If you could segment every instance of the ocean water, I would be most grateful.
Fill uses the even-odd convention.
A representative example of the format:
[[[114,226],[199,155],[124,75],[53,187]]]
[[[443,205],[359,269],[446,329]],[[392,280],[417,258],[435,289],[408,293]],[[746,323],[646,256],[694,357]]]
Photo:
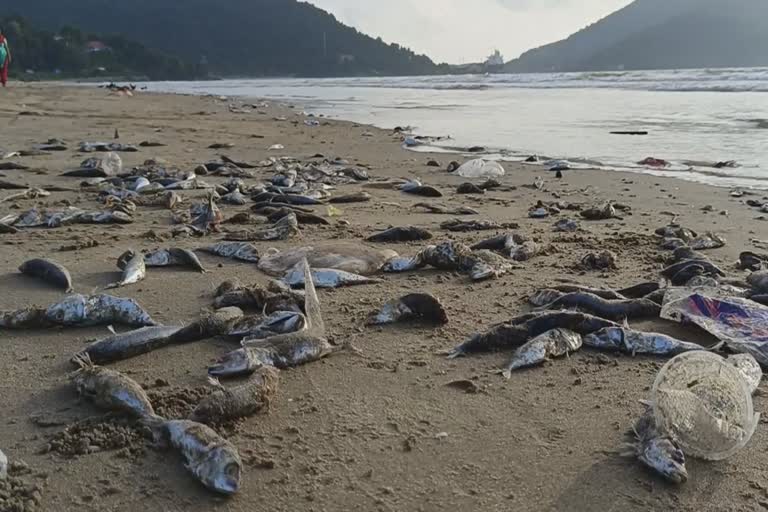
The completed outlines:
[[[533,154],[570,161],[573,167],[596,167],[665,175],[727,187],[748,187],[768,189],[768,68],[580,73],[371,78],[228,80],[211,82],[159,82],[146,84],[153,91],[262,98],[299,107],[309,113],[390,128],[411,126],[416,134],[450,138],[430,143],[445,152],[473,146],[484,146],[494,157],[515,162]],[[637,163],[648,157],[667,160],[669,165],[660,169]],[[647,130],[647,136],[611,135],[610,131]],[[716,168],[715,162],[736,161],[736,167]],[[427,146],[413,150],[434,149]]]

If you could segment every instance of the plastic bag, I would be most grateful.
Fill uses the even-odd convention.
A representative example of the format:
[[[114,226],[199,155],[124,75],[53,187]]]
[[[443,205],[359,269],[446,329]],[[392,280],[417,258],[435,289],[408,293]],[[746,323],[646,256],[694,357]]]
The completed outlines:
[[[462,165],[453,174],[468,178],[491,178],[505,176],[505,170],[498,162],[481,159],[475,159],[467,162]]]

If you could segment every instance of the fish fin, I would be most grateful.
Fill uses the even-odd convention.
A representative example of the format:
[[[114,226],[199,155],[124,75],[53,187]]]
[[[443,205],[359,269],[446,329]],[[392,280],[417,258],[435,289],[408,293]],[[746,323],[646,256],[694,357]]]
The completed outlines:
[[[113,325],[109,325],[108,327],[107,325],[107,330],[113,334],[116,334],[116,331]]]
[[[319,302],[311,272],[307,259],[303,257],[302,264],[304,273],[305,287],[305,312],[307,316],[308,330],[313,334],[319,336],[325,336],[326,331]]]
[[[208,375],[207,380],[208,384],[213,387],[219,389],[224,389],[224,387],[221,383],[218,378]]]

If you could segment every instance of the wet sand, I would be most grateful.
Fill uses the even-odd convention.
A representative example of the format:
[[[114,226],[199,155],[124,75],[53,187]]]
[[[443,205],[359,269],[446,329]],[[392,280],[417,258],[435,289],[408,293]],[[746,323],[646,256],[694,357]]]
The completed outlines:
[[[687,511],[754,510],[768,507],[766,430],[761,423],[748,449],[721,463],[688,460],[689,483],[673,488],[618,452],[664,360],[584,351],[534,370],[515,372],[509,381],[488,372],[506,363],[509,353],[485,354],[450,360],[436,354],[494,323],[529,310],[525,298],[534,289],[562,281],[618,288],[657,278],[666,253],[659,251],[652,231],[670,222],[672,212],[687,228],[724,234],[729,244],[707,254],[734,278],[743,275],[732,265],[742,250],[759,250],[750,239],[768,239],[768,222],[725,189],[636,174],[594,171],[569,172],[561,181],[539,167],[507,164],[502,189],[479,195],[456,195],[455,187],[466,180],[443,171],[453,156],[416,154],[400,149],[400,137],[390,132],[333,120],[308,128],[297,110],[276,106],[246,114],[230,113],[227,102],[212,98],[141,94],[123,98],[92,87],[70,88],[44,84],[15,86],[0,92],[0,149],[25,149],[54,137],[69,141],[71,150],[15,160],[31,169],[0,171],[3,180],[33,185],[70,187],[73,192],[54,192],[48,198],[0,203],[0,214],[19,212],[39,204],[99,209],[96,194],[77,191],[82,179],[58,176],[88,156],[76,152],[78,141],[111,141],[116,128],[124,144],[154,139],[167,145],[120,155],[128,168],[157,157],[180,169],[191,169],[223,153],[239,161],[257,162],[271,156],[294,156],[304,161],[316,154],[344,157],[376,177],[417,177],[443,191],[442,205],[475,207],[481,219],[520,223],[517,231],[538,241],[547,251],[497,280],[471,284],[465,275],[434,270],[383,276],[383,283],[319,292],[326,325],[334,342],[352,341],[364,354],[341,353],[281,374],[279,395],[269,412],[226,427],[225,434],[239,449],[247,468],[240,494],[227,500],[208,493],[187,473],[179,456],[154,450],[128,426],[103,421],[95,407],[79,402],[68,382],[69,358],[89,341],[109,334],[105,327],[0,332],[0,448],[13,460],[24,460],[33,471],[24,481],[42,486],[39,510],[331,511],[346,510],[419,511],[460,510],[683,510]],[[172,227],[168,209],[139,206],[133,224],[118,226],[70,226],[0,235],[0,310],[52,303],[64,294],[16,271],[25,259],[50,256],[70,269],[77,292],[91,293],[118,279],[116,260],[127,248],[200,247],[221,238],[153,240],[148,232],[164,234]],[[449,233],[439,226],[452,216],[419,213],[412,205],[426,200],[397,191],[363,188],[375,197],[370,203],[336,205],[343,213],[327,226],[302,226],[302,236],[285,242],[256,242],[261,251],[334,240],[353,242],[391,226],[414,225],[429,229],[440,239],[475,243],[498,232]],[[187,321],[211,304],[214,288],[233,276],[245,283],[267,283],[269,278],[252,266],[199,253],[208,274],[179,269],[149,269],[147,280],[112,292],[138,300],[158,321],[169,324]],[[112,365],[146,386],[163,414],[184,416],[206,392],[206,366],[234,344],[216,339],[170,348]],[[429,291],[442,300],[451,320],[446,327],[402,326],[364,328],[365,316],[378,305],[411,291]],[[613,200],[632,207],[622,220],[583,222],[584,233],[554,234],[552,224],[572,211],[544,220],[529,219],[527,213],[537,200],[589,204]],[[576,267],[586,252],[610,248],[618,257],[618,271],[584,272]],[[705,333],[656,320],[632,324],[707,345],[713,342]],[[410,257],[425,243],[381,244]],[[97,240],[98,247],[72,251],[58,250],[85,238]],[[467,378],[477,392],[469,393],[446,384]],[[232,142],[235,146],[225,151],[206,149],[215,142]],[[756,398],[756,410],[763,413],[767,402],[761,388]],[[220,206],[227,217],[250,207]],[[86,418],[95,419],[63,435],[64,428]],[[360,185],[344,185],[335,194],[358,192]],[[543,191],[532,187],[537,176],[544,179]],[[272,171],[256,169],[261,179],[271,177]],[[201,197],[204,191],[189,191],[184,197]],[[425,166],[434,157],[442,167]],[[279,142],[285,150],[266,150]],[[313,210],[326,216],[325,205]],[[206,176],[214,184],[226,179]],[[2,189],[0,198],[16,192]]]

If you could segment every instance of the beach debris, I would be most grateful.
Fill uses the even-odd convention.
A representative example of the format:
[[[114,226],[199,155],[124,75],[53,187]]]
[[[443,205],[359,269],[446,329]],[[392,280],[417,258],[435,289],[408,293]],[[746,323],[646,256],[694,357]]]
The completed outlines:
[[[63,173],[62,176],[77,177],[113,177],[121,174],[123,167],[122,160],[118,154],[114,152],[109,152],[102,156],[89,158],[80,163],[80,167],[74,170]]]
[[[398,186],[399,190],[406,193],[426,197],[442,197],[443,195],[440,191],[433,187],[424,185],[418,180],[412,180],[404,184]]]
[[[369,236],[366,241],[379,243],[388,242],[400,242],[419,241],[432,239],[434,235],[432,233],[425,229],[412,226],[407,226],[403,227],[394,227],[379,233]]]
[[[228,388],[222,385],[217,379],[209,377],[209,382],[215,390],[198,404],[190,416],[190,420],[206,424],[218,424],[228,421],[251,416],[269,407],[278,392],[279,373],[277,369],[266,366],[256,370],[244,384]]]
[[[126,359],[140,355],[170,344],[170,337],[181,329],[181,326],[149,326],[127,332],[115,334],[89,344],[72,359],[75,364],[84,357],[96,364],[106,364]]]
[[[652,387],[651,400],[655,418],[661,432],[676,440],[687,455],[713,461],[726,459],[744,448],[751,438],[759,421],[759,414],[754,412],[751,389],[743,373],[734,365],[729,363],[722,357],[711,352],[697,351],[684,353],[673,358],[660,370]]]
[[[86,355],[73,357],[73,362],[78,366],[78,370],[69,377],[80,396],[92,402],[96,407],[109,412],[115,412],[141,418],[155,416],[154,410],[146,393],[138,383],[122,373],[95,365]]]
[[[118,266],[123,272],[120,281],[107,286],[106,289],[112,289],[125,286],[130,284],[134,284],[142,280],[146,277],[146,267],[143,254],[133,250],[128,250],[118,258]]]
[[[258,263],[260,258],[258,249],[252,244],[245,242],[220,242],[211,246],[198,249],[198,250],[222,257],[229,258],[252,263]]]
[[[439,299],[428,293],[412,293],[387,303],[378,310],[370,314],[365,325],[381,325],[394,323],[415,321],[421,323],[441,325],[448,323],[448,316]]]
[[[616,255],[610,251],[603,251],[599,253],[589,253],[582,258],[580,264],[581,268],[585,270],[601,271],[608,270],[614,270],[618,268]]]
[[[502,255],[515,261],[526,261],[539,254],[539,246],[534,242],[519,234],[507,234],[491,238],[474,244],[471,248],[474,251],[485,249],[500,253]]]
[[[626,327],[609,327],[584,337],[584,345],[595,349],[617,351],[634,356],[638,354],[664,356],[673,356],[689,351],[708,350],[698,344],[682,341],[663,334],[644,332],[633,330]]]
[[[336,269],[323,269],[315,268],[310,271],[315,287],[320,288],[336,288],[346,286],[380,283],[382,280],[352,273]],[[298,263],[292,270],[291,268],[281,280],[293,288],[304,288],[304,274],[302,264]]]
[[[62,265],[49,259],[32,259],[25,262],[19,267],[19,271],[23,274],[40,279],[58,288],[63,289],[67,294],[73,291],[72,279],[69,271]]]
[[[672,483],[677,484],[685,483],[688,478],[684,453],[676,441],[668,435],[664,434],[657,425],[655,415],[650,403],[642,402],[645,409],[644,413],[635,423],[631,430],[635,440],[628,445],[632,448],[631,454],[636,457],[643,465]]]
[[[156,417],[143,420],[145,424],[151,429],[157,441],[167,443],[180,452],[185,460],[185,467],[207,488],[215,492],[225,495],[233,495],[239,491],[243,465],[237,449],[228,441],[224,439],[208,426],[200,423],[188,420],[166,420]]]
[[[450,215],[479,215],[479,211],[472,208],[463,206],[457,207],[445,207],[447,206],[431,203],[419,203],[412,205],[416,208],[426,209],[430,213]]]
[[[718,297],[707,294],[703,289],[701,292],[682,289],[678,294],[667,298],[661,312],[661,318],[678,322],[683,322],[695,324],[725,343],[734,352],[751,354],[763,367],[768,367],[768,308],[751,300],[738,297]]]
[[[598,317],[613,320],[635,319],[639,318],[658,317],[661,310],[660,306],[654,302],[646,299],[607,300],[589,293],[579,292],[574,292],[562,296],[545,307],[550,310],[567,309],[575,309],[589,313]]]
[[[338,204],[352,203],[369,202],[372,198],[371,194],[363,191],[354,193],[340,196],[332,197],[328,200],[329,203]]]
[[[556,328],[537,336],[516,349],[509,363],[502,369],[495,372],[501,374],[509,380],[513,371],[524,368],[543,364],[550,359],[562,357],[579,350],[582,345],[582,336],[575,332],[565,329]]]
[[[570,219],[559,219],[553,226],[553,232],[565,232],[567,233],[574,232],[581,230],[581,227],[577,220]]]
[[[309,265],[305,258],[302,263],[306,282],[304,308],[306,315],[306,329],[291,333],[278,335],[249,344],[224,356],[208,369],[209,375],[217,377],[249,374],[258,368],[264,366],[271,366],[282,369],[307,363],[321,359],[337,350],[326,339],[325,328],[320,309],[320,305],[312,279]]]
[[[442,270],[467,272],[472,280],[477,281],[499,277],[511,269],[512,265],[504,258],[490,251],[484,250],[473,251],[467,246],[457,242],[447,241],[436,245],[430,245],[423,249],[415,256],[411,258],[392,258],[382,267],[383,272],[398,273],[414,270],[429,266]]]
[[[620,219],[613,204],[611,203],[607,203],[600,207],[592,207],[581,211],[580,214],[585,220],[597,220]]]
[[[190,267],[198,272],[205,273],[206,271],[196,254],[190,250],[179,248],[170,248],[168,249],[158,249],[150,252],[144,255],[144,262],[147,267],[162,267],[175,266]]]
[[[554,329],[566,329],[584,336],[608,327],[619,327],[617,323],[587,314],[567,311],[530,313],[493,326],[487,330],[476,334],[447,353],[449,358],[454,358],[477,352],[488,352],[500,349],[506,349],[517,348],[533,338]]]
[[[474,220],[466,221],[459,219],[451,219],[440,224],[441,229],[445,229],[452,232],[462,232],[479,231],[501,229],[516,229],[520,226],[516,223],[508,223],[500,224],[490,220]]]
[[[243,241],[247,242],[258,241],[266,241],[285,240],[300,234],[297,217],[294,213],[291,213],[275,222],[271,227],[258,230],[251,230],[228,232],[225,236],[225,240],[230,241]]]
[[[461,184],[457,187],[456,194],[484,194],[485,190],[476,185],[472,183],[467,182]]]
[[[312,268],[335,269],[362,275],[370,275],[376,273],[388,261],[398,256],[396,252],[389,249],[381,249],[359,243],[336,242],[338,243],[321,243],[313,245],[294,248],[283,251],[271,249],[262,255],[258,265],[259,269],[272,276],[283,276],[289,270],[306,258]]]
[[[453,174],[467,178],[497,178],[505,175],[505,170],[502,165],[495,161],[491,161],[482,159],[474,159],[464,163],[454,171],[451,173]]]

